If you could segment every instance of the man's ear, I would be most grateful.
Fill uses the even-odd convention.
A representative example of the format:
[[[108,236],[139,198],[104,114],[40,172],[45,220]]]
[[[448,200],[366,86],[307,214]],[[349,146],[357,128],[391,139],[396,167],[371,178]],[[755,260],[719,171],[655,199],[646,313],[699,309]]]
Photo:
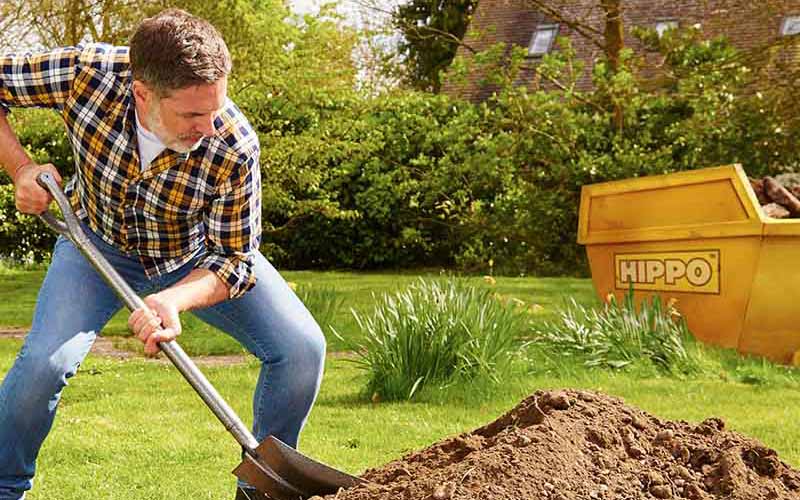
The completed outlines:
[[[155,95],[154,91],[149,88],[146,83],[138,80],[133,80],[133,90],[134,96],[136,100],[139,104],[144,106],[145,108],[149,108],[153,99]]]

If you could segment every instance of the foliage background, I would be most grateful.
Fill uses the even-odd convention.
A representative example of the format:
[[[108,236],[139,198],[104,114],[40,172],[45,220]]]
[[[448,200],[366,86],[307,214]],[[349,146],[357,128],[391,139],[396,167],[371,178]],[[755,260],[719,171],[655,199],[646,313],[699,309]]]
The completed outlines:
[[[497,91],[485,102],[475,103],[403,87],[368,92],[357,85],[357,65],[351,57],[359,34],[341,24],[331,8],[315,16],[295,17],[278,0],[228,0],[211,4],[197,0],[143,3],[140,17],[169,4],[185,8],[211,20],[226,37],[235,60],[231,94],[259,132],[262,146],[264,253],[282,268],[450,268],[468,272],[552,275],[586,275],[585,252],[576,244],[577,212],[583,184],[739,162],[754,177],[796,169],[797,118],[783,111],[791,98],[792,86],[759,87],[760,69],[722,39],[707,41],[690,29],[659,38],[645,31],[639,35],[664,61],[655,78],[643,59],[623,49],[615,70],[601,61],[595,67],[595,91],[579,91],[576,84],[581,65],[564,39],[560,50],[538,62],[536,82],[524,81],[520,75],[531,62],[522,51],[498,45],[467,60],[455,60],[449,78],[480,68]],[[21,141],[39,161],[50,160],[69,176],[74,162],[57,117],[45,112],[23,110],[12,114]],[[45,259],[52,239],[36,221],[16,217],[9,185],[0,195],[0,254],[16,259]]]

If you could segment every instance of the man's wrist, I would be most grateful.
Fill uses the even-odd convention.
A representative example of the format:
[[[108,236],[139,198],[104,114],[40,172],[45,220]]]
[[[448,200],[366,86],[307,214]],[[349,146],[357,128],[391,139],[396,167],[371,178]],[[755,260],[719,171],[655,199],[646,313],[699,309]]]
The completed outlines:
[[[12,183],[16,184],[19,176],[21,172],[30,167],[38,165],[30,159],[26,162],[22,163],[16,167],[11,175]]]
[[[175,308],[179,313],[185,311],[185,306],[183,303],[182,298],[179,294],[175,294],[171,288],[168,288],[163,290],[152,295],[152,297],[160,303],[165,305],[169,305]]]
[[[180,312],[189,311],[209,307],[229,298],[229,290],[227,285],[212,271],[202,268],[195,268],[186,276],[177,283],[155,294],[157,299],[163,303],[168,303]]]

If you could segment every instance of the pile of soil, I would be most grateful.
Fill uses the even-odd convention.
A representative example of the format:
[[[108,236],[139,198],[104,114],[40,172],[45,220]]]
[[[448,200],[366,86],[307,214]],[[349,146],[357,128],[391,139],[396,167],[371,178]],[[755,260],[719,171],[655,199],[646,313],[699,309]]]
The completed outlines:
[[[625,404],[622,400],[593,392],[568,390],[556,392],[539,391],[523,401],[515,408],[495,421],[474,431],[438,443],[379,468],[368,470],[362,477],[372,483],[327,496],[325,500],[448,500],[525,500],[674,499],[711,500],[800,499],[800,472],[779,460],[777,453],[756,441],[726,429],[723,420],[712,418],[698,424],[662,420]]]

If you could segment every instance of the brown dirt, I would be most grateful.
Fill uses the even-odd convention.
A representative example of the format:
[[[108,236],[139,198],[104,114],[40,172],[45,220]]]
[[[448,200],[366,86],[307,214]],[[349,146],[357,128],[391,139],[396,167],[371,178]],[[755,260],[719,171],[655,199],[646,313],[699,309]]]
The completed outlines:
[[[155,359],[146,358],[143,354],[127,350],[117,348],[109,337],[98,336],[92,348],[91,353],[98,356],[123,360],[136,358],[147,359],[153,362],[169,364],[171,362],[161,354]],[[193,356],[192,359],[197,365],[206,367],[223,366],[245,363],[249,358],[244,355],[219,355],[217,356]],[[0,340],[7,338],[23,339],[27,333],[27,329],[8,328],[0,329]]]
[[[593,392],[567,390],[560,392],[537,392],[495,421],[474,431],[438,443],[380,468],[369,470],[362,476],[372,484],[341,491],[325,500],[444,500],[448,499],[471,500],[595,500],[672,499],[708,500],[715,499],[738,500],[783,499],[800,500],[800,472],[780,461],[776,453],[754,440],[725,429],[723,420],[712,418],[698,424],[661,420],[638,409],[625,405],[622,400]]]

